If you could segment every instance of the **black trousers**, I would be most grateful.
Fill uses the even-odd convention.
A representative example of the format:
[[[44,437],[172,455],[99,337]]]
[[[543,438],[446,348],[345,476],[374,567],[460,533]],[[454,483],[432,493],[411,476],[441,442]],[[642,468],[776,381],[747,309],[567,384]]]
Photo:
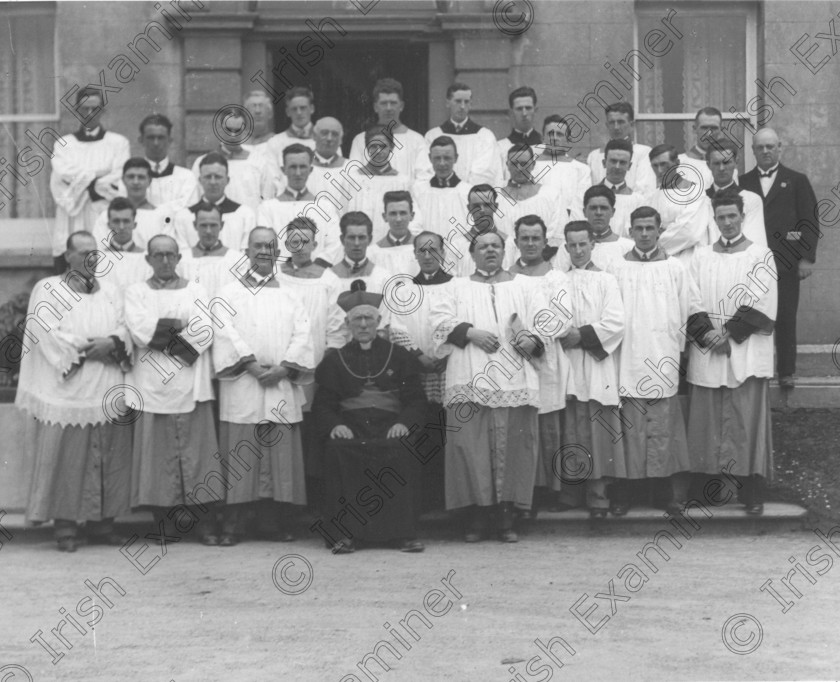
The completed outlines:
[[[777,372],[780,377],[794,374],[796,370],[797,343],[796,328],[800,288],[800,282],[796,265],[789,268],[777,263],[779,275],[778,286],[778,299],[777,314],[775,326],[775,339]]]

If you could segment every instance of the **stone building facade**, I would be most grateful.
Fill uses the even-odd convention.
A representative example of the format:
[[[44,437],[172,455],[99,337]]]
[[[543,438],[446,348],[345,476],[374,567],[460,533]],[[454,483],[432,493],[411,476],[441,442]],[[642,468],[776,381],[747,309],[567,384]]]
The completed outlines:
[[[44,275],[50,262],[46,228],[53,211],[48,189],[49,151],[57,134],[68,134],[79,126],[72,110],[72,89],[91,83],[104,87],[108,98],[105,126],[128,137],[139,154],[137,125],[146,113],[163,112],[175,122],[174,160],[183,164],[218,144],[212,132],[214,114],[225,104],[240,103],[245,92],[261,87],[275,97],[276,131],[287,127],[281,93],[290,85],[308,85],[316,92],[316,115],[337,115],[344,123],[346,144],[363,127],[370,110],[370,87],[378,77],[395,76],[406,86],[406,124],[423,132],[445,120],[444,89],[454,80],[467,82],[473,89],[474,118],[502,136],[508,132],[507,93],[516,86],[531,85],[539,93],[538,119],[555,112],[575,118],[575,151],[580,159],[606,139],[603,104],[625,98],[636,105],[639,141],[667,141],[682,149],[693,142],[690,124],[697,107],[713,105],[725,112],[730,135],[745,144],[741,167],[751,168],[750,129],[761,124],[776,128],[784,143],[783,162],[808,174],[821,201],[822,235],[816,273],[803,286],[800,310],[800,343],[833,344],[840,333],[840,240],[835,229],[840,220],[840,172],[833,160],[840,151],[840,110],[836,88],[840,59],[831,36],[838,7],[830,2],[744,1],[713,2],[622,0],[499,0],[337,0],[330,2],[224,2],[173,0],[166,4],[151,2],[89,3],[2,3],[0,13],[11,40],[0,48],[0,119],[0,230],[5,238],[0,254],[0,304],[22,289],[31,278]],[[16,159],[29,146],[25,169]]]

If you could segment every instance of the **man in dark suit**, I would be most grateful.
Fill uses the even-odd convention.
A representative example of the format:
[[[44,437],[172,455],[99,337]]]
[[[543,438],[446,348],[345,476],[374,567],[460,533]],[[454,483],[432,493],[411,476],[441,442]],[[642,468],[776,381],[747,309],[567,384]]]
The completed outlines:
[[[739,180],[741,188],[757,193],[763,198],[767,243],[774,255],[778,274],[778,308],[776,320],[776,362],[780,387],[789,389],[795,386],[796,352],[796,318],[799,298],[800,280],[810,277],[815,262],[817,242],[821,236],[815,211],[817,200],[807,176],[779,164],[782,145],[775,131],[768,128],[758,131],[753,140],[753,149],[758,165]]]

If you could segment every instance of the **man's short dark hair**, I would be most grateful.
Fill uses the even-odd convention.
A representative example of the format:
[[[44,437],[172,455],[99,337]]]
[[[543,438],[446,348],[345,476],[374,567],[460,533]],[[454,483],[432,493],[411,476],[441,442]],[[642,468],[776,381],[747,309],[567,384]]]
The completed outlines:
[[[468,205],[470,200],[470,196],[475,193],[490,193],[493,199],[494,203],[498,203],[498,194],[495,188],[489,184],[483,183],[471,187],[468,193],[467,199]]]
[[[531,157],[535,157],[535,153],[533,149],[529,144],[525,143],[517,143],[512,145],[508,148],[507,155],[508,159],[512,156],[517,156],[522,153]]]
[[[537,95],[534,89],[528,86],[522,86],[512,91],[509,95],[509,107],[511,110],[515,99],[525,97],[531,97],[535,107],[537,104]]]
[[[659,144],[652,148],[649,154],[649,161],[667,152],[671,161],[674,162],[678,161],[678,153],[676,149],[673,145],[665,144]]]
[[[369,145],[373,138],[377,136],[384,137],[387,141],[390,150],[394,148],[394,139],[392,133],[386,129],[380,126],[375,126],[366,130],[364,134],[365,136],[365,146]]]
[[[372,236],[373,226],[371,219],[367,214],[361,211],[351,211],[342,216],[340,220],[340,233],[342,237],[346,235],[347,228],[351,225],[362,225],[366,227],[368,236]]]
[[[652,207],[648,206],[640,206],[631,213],[630,218],[631,230],[634,221],[638,219],[646,218],[655,217],[657,227],[661,227],[661,217],[658,211]]]
[[[632,159],[633,151],[633,145],[629,140],[623,139],[613,140],[611,139],[606,143],[604,157],[606,159],[609,152],[615,150],[617,150],[629,152]]]
[[[173,125],[169,118],[162,114],[154,113],[153,114],[147,115],[141,122],[139,126],[139,131],[142,137],[144,133],[145,127],[149,125],[162,126],[166,128],[167,134],[171,135]]]
[[[228,162],[224,155],[218,152],[209,152],[203,157],[199,163],[199,172],[202,167],[214,164],[221,164],[228,172]]]
[[[316,223],[311,218],[304,216],[297,216],[288,223],[285,229],[287,233],[294,230],[310,230],[314,235],[318,233],[318,229]]]
[[[566,126],[566,131],[565,135],[568,141],[569,136],[569,132],[571,128],[568,121],[560,114],[552,114],[543,119],[542,130],[545,131],[546,127],[551,124],[557,124]]]
[[[634,109],[630,102],[622,101],[609,104],[605,108],[605,114],[607,115],[611,113],[618,113],[626,115],[630,121],[635,121]]]
[[[383,78],[376,81],[372,92],[374,104],[377,101],[380,94],[397,94],[401,102],[404,101],[403,92],[403,88],[400,82],[392,78]]]
[[[423,245],[433,239],[438,239],[440,243],[440,250],[444,248],[445,244],[443,236],[432,231],[424,230],[414,237],[413,244],[415,251],[418,247],[418,245]]]
[[[95,239],[91,233],[83,230],[79,230],[74,232],[69,235],[66,241],[66,251],[75,251],[75,247],[73,243],[76,238],[83,236]]]
[[[589,222],[584,220],[579,220],[575,221],[572,221],[566,224],[564,228],[564,236],[567,237],[570,232],[579,232],[583,231],[587,232],[590,241],[594,241],[595,237],[594,230]]]
[[[505,247],[505,242],[498,230],[494,228],[494,229],[486,231],[477,236],[473,239],[471,239],[468,248],[469,253],[474,253],[476,245],[477,239],[482,236],[490,234],[496,235],[501,243],[503,251]]]
[[[215,212],[219,215],[220,223],[222,219],[222,213],[220,208],[215,204],[209,202],[205,200],[201,200],[196,206],[194,212],[195,220],[197,220],[199,212]]]
[[[616,200],[615,194],[613,190],[605,185],[600,184],[589,187],[585,192],[583,198],[583,207],[586,207],[590,199],[597,197],[605,197],[612,208],[615,208]]]
[[[132,168],[142,168],[146,170],[150,179],[151,177],[152,169],[150,164],[144,157],[131,157],[123,164],[122,174],[124,175]]]
[[[451,99],[455,92],[462,91],[471,91],[471,87],[463,83],[459,82],[455,82],[448,87],[446,91],[446,98],[447,100]]]
[[[312,163],[314,156],[314,151],[310,148],[300,143],[294,143],[285,147],[282,152],[283,162],[285,164],[287,156],[291,154],[299,154],[304,153],[308,155],[310,163]]]
[[[717,207],[724,206],[735,205],[741,215],[744,213],[744,204],[743,199],[737,190],[731,188],[727,188],[716,192],[712,199],[713,214]]]
[[[133,204],[125,197],[116,197],[108,205],[106,216],[109,220],[113,211],[132,210],[132,217],[136,216],[137,210]]]
[[[732,140],[726,137],[722,137],[718,139],[712,138],[709,139],[709,144],[705,156],[707,161],[709,161],[711,157],[711,153],[716,151],[721,153],[729,151],[733,153],[733,159],[738,160],[738,153],[739,149],[736,143]]]
[[[295,86],[285,92],[285,100],[288,104],[293,98],[300,97],[306,97],[311,105],[314,103],[314,94],[310,88],[301,86]]]
[[[441,135],[434,139],[430,146],[430,150],[436,147],[440,147],[453,146],[457,155],[457,146],[455,142],[451,136]]]
[[[86,97],[93,96],[99,97],[102,102],[103,98],[100,89],[93,87],[84,87],[77,92],[75,100],[76,104],[77,105],[85,99]],[[104,100],[102,103],[104,107]]]
[[[543,237],[547,239],[547,227],[541,217],[535,214],[529,214],[516,219],[514,226],[514,231],[515,239],[518,239],[519,235],[519,229],[521,225],[531,226],[538,225],[541,227]]]
[[[387,213],[387,207],[389,203],[404,202],[408,202],[410,211],[413,211],[413,200],[410,192],[403,190],[397,190],[393,191],[386,191],[383,196],[383,208]]]
[[[701,115],[718,117],[722,124],[723,116],[720,110],[714,107],[704,107],[698,110],[695,116],[695,124],[698,120]]]

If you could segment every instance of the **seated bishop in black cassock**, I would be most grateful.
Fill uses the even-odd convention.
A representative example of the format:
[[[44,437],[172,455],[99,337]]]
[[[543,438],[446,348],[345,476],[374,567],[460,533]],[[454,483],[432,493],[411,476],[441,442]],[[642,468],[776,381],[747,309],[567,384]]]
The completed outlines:
[[[425,547],[415,539],[415,484],[417,461],[400,440],[408,437],[411,426],[424,423],[425,395],[421,381],[421,364],[409,351],[377,336],[382,295],[354,289],[338,296],[338,304],[346,313],[346,319],[353,338],[342,348],[328,353],[316,369],[315,379],[318,386],[312,409],[324,446],[326,470],[326,514],[311,527],[321,534],[334,553],[353,552],[359,541],[390,543],[403,551],[418,552]],[[357,280],[352,288],[365,285]]]

